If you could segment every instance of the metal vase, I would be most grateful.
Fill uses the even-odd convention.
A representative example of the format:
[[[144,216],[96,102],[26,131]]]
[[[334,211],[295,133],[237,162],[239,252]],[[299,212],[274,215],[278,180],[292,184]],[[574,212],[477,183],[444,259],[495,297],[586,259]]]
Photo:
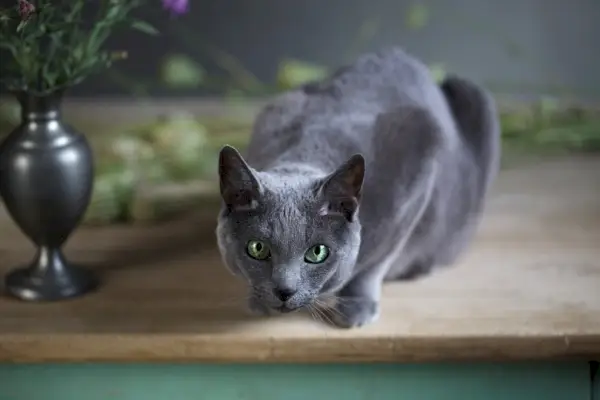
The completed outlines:
[[[61,248],[81,220],[89,204],[93,185],[93,158],[91,149],[85,137],[62,121],[60,109],[62,93],[55,93],[45,96],[36,96],[25,93],[16,93],[22,115],[21,123],[0,145],[0,194],[10,215],[21,230],[38,248],[33,260],[30,264],[10,272],[6,277],[5,284],[8,293],[22,300],[37,301],[49,301],[65,299],[83,295],[96,287],[97,281],[91,272],[69,263],[62,253]]]

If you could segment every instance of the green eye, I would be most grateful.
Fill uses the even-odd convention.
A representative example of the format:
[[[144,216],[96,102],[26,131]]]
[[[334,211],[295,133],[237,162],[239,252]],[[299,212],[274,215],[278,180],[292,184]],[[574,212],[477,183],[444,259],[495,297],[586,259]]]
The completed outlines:
[[[256,240],[251,240],[247,243],[246,250],[249,256],[257,260],[264,260],[270,257],[270,250],[268,246],[264,242]]]
[[[329,254],[329,248],[324,245],[320,244],[312,247],[305,253],[304,259],[307,263],[316,264],[322,263],[328,258]]]

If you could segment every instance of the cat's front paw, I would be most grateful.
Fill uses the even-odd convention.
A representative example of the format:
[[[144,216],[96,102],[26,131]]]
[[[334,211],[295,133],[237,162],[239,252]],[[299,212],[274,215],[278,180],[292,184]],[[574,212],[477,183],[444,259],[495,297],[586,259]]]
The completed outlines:
[[[247,305],[247,309],[249,313],[255,316],[268,316],[272,315],[271,310],[265,305],[261,302],[259,298],[255,296],[251,296],[248,300]]]
[[[338,327],[346,329],[360,327],[377,321],[379,317],[379,303],[369,298],[355,298],[353,299],[337,303],[330,312],[330,319]]]

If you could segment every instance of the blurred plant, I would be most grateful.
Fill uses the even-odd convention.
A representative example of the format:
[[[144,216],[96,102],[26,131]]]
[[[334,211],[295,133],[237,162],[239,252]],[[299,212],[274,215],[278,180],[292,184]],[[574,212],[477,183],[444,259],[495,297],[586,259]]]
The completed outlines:
[[[179,54],[175,54],[167,57],[163,60],[161,73],[163,82],[172,88],[195,88],[200,86],[205,80],[206,72],[202,66],[186,55]]]
[[[167,179],[176,180],[184,180],[192,178],[205,171],[207,166],[203,164],[205,157],[204,151],[208,144],[206,128],[192,116],[184,113],[166,115],[156,121],[114,139],[111,144],[111,152],[128,165],[136,165],[138,170],[138,179],[151,181]]]
[[[440,83],[446,78],[446,71],[443,63],[433,63],[428,66],[430,70],[430,72],[435,82]]]
[[[179,113],[162,117],[143,126],[115,135],[101,135],[102,140],[95,142],[95,150],[98,163],[91,205],[86,215],[86,222],[105,222],[126,221],[131,219],[134,198],[138,198],[141,191],[167,184],[185,184],[190,181],[205,180],[207,176],[214,176],[217,163],[217,151],[212,147],[205,127],[192,116],[184,113]]]
[[[113,51],[104,49],[104,44],[114,30],[127,26],[148,34],[157,34],[157,30],[147,23],[132,17],[132,12],[143,4],[145,0],[105,0],[94,2],[83,0],[41,0],[37,1],[17,0],[14,7],[0,10],[0,49],[4,50],[8,57],[2,56],[3,60],[0,66],[1,82],[11,91],[26,91],[39,96],[77,84],[90,75],[98,71],[109,67],[116,61],[124,59],[128,54],[124,51]],[[178,14],[187,10],[187,0],[171,1],[163,0],[163,6],[174,14]],[[91,23],[84,18],[89,8],[95,8],[95,16]]]
[[[406,25],[409,29],[414,30],[418,30],[424,28],[428,21],[429,17],[429,10],[427,6],[419,2],[420,3],[414,3],[409,6],[406,18]]]
[[[522,106],[510,110],[506,110],[501,113],[501,124],[505,148],[524,154],[573,151],[584,152],[600,151],[600,114],[597,110],[569,105],[559,102],[556,98],[544,97],[540,101],[528,106]]]
[[[329,70],[323,66],[303,61],[291,59],[285,59],[280,62],[277,75],[277,87],[281,90],[288,90],[309,82],[322,80],[329,74]]]

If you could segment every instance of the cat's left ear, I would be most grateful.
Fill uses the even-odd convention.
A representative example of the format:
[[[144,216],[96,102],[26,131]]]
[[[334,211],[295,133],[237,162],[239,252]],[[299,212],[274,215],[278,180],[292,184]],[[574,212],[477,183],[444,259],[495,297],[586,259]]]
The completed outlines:
[[[325,204],[322,210],[322,215],[340,215],[350,222],[354,221],[361,197],[362,192],[362,188],[365,172],[365,161],[363,156],[359,154],[355,154],[324,180],[320,188],[320,192],[325,200]]]
[[[244,160],[240,153],[233,147],[226,145],[221,150],[219,156],[219,166],[220,190],[222,198],[229,209],[233,211],[243,211],[255,209],[258,205],[261,192],[261,186],[254,174],[251,168]]]

